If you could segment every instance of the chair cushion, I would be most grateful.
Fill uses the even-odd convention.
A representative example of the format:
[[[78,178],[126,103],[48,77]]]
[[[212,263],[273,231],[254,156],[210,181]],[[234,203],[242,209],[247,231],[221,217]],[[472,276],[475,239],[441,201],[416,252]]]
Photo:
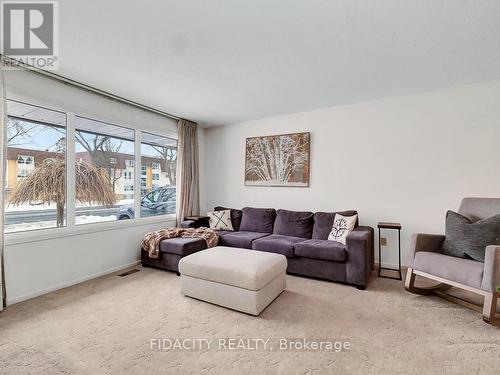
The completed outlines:
[[[274,223],[276,215],[276,211],[271,208],[256,208],[246,207],[242,209],[242,219],[240,227],[241,232],[242,231],[252,232],[269,233],[273,232]]]
[[[252,249],[261,251],[270,252],[276,253],[284,255],[289,258],[294,257],[294,244],[304,241],[304,239],[299,237],[294,237],[274,234],[255,240],[252,244]]]
[[[449,256],[440,253],[417,251],[415,255],[413,263],[413,268],[439,277],[477,288],[480,288],[483,276],[484,264],[473,260]]]
[[[219,245],[242,248],[252,249],[252,242],[255,240],[269,235],[270,234],[264,233],[242,231],[233,232],[229,231],[216,231],[219,235]]]
[[[330,233],[332,229],[335,216],[336,212],[330,213],[324,212],[318,212],[314,214],[314,221],[312,239],[316,239],[327,240]],[[339,214],[346,216],[352,216],[357,214],[357,211],[351,210],[349,211],[337,212]],[[359,224],[356,222],[356,226]]]
[[[215,208],[214,206],[214,211],[222,211],[229,210],[232,212],[230,213],[232,226],[234,231],[238,231],[240,228],[241,221],[242,217],[242,210],[237,209],[227,208],[220,206],[216,206]]]
[[[336,241],[324,240],[311,239],[306,241],[295,244],[294,247],[295,256],[308,258],[315,259],[338,262],[345,262],[347,254],[346,246]]]
[[[313,212],[307,212],[293,211],[278,209],[277,214],[274,224],[273,234],[286,235],[284,236],[300,237],[310,239],[312,235],[313,225]]]
[[[175,255],[185,256],[193,253],[208,248],[205,240],[201,238],[172,238],[160,241],[160,252],[164,253],[177,254]]]

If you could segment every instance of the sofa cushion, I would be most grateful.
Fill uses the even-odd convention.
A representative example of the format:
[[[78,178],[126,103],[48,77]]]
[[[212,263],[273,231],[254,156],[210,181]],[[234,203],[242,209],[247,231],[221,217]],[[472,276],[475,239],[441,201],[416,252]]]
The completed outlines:
[[[174,238],[162,240],[160,243],[160,252],[164,253],[177,254],[175,255],[185,256],[193,253],[208,248],[205,240],[201,238],[180,238]]]
[[[252,232],[269,233],[273,232],[274,223],[276,215],[276,211],[271,208],[258,208],[246,207],[242,209],[242,219],[240,227],[241,232],[242,231]]]
[[[304,241],[304,238],[287,236],[275,234],[255,240],[252,244],[252,249],[261,251],[272,252],[284,255],[289,258],[294,257],[294,244]]]
[[[443,278],[470,286],[480,288],[483,276],[484,264],[473,260],[454,257],[439,253],[418,251],[415,254],[413,265],[414,269],[434,275]]]
[[[240,228],[241,221],[242,217],[242,210],[237,209],[227,208],[220,206],[216,206],[215,208],[214,206],[214,211],[219,211],[230,210],[231,212],[231,220],[232,226],[234,231],[238,231]]]
[[[298,243],[294,245],[294,250],[295,256],[329,261],[340,262],[345,262],[347,254],[346,246],[336,241],[312,239],[302,242]]]
[[[310,212],[293,211],[278,209],[277,214],[274,224],[273,234],[286,235],[284,236],[300,237],[310,239],[312,235],[313,225],[313,218],[314,214]]]
[[[452,211],[448,211],[446,217],[446,238],[443,245],[443,252],[448,255],[457,257],[468,258],[478,261],[484,262],[485,258],[485,252],[486,246],[500,244],[500,215],[496,215],[488,218],[473,222],[466,217]]]
[[[254,232],[240,231],[235,232],[229,231],[216,231],[219,235],[219,245],[242,248],[252,249],[252,242],[255,240],[269,235],[270,234]]]
[[[323,212],[316,212],[314,215],[314,221],[312,239],[316,239],[327,240],[330,233],[332,229],[335,216],[335,212],[331,213]],[[348,211],[337,212],[337,213],[346,216],[352,216],[357,214],[357,211],[352,210]],[[356,226],[359,224],[356,222]]]

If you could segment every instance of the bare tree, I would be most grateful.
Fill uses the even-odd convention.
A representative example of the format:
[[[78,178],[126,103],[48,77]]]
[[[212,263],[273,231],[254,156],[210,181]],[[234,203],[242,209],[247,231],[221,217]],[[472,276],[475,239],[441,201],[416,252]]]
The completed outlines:
[[[164,147],[156,146],[152,145],[151,147],[158,153],[165,163],[165,170],[166,176],[171,186],[176,186],[176,172],[177,152],[177,148],[173,147]]]
[[[123,170],[118,167],[118,155],[123,143],[123,140],[116,143],[114,141],[111,137],[103,135],[94,134],[89,138],[86,133],[76,130],[75,135],[76,141],[84,148],[89,155],[92,163],[95,166],[106,170],[113,192],[115,192],[116,186],[116,182],[123,176]],[[112,163],[112,158],[115,158],[116,163]]]
[[[54,144],[54,148],[55,152],[63,154],[66,152],[66,137],[62,137]]]
[[[100,135],[94,134],[90,140],[86,139],[84,135],[85,134],[78,130],[75,133],[75,138],[78,143],[89,153],[91,161],[96,166],[101,157],[100,154],[102,154],[103,146],[105,142],[109,141],[109,136]]]
[[[24,144],[28,142],[23,139],[28,136],[31,138],[34,134],[31,134],[35,131],[41,131],[40,124],[24,121],[8,117],[7,122],[7,143],[9,147],[19,146]]]
[[[123,169],[118,167],[119,157],[119,152],[123,144],[123,140],[118,143],[114,143],[108,136],[108,139],[103,143],[102,148],[102,155],[104,159],[102,161],[100,166],[106,169],[109,178],[111,183],[113,192],[115,191],[116,182],[122,177],[123,173]],[[110,162],[113,157],[115,159],[115,163]]]

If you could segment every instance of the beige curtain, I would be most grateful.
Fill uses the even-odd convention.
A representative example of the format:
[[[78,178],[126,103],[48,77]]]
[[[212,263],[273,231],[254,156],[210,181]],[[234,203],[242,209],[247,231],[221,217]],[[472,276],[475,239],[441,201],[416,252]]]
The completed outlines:
[[[3,262],[4,258],[4,207],[5,169],[5,160],[6,152],[5,135],[6,105],[5,90],[2,61],[0,64],[0,311],[2,311],[6,303],[6,294]]]
[[[198,143],[197,124],[181,119],[178,123],[178,141],[177,164],[177,225],[180,225],[186,216],[199,214],[199,175],[198,152]]]

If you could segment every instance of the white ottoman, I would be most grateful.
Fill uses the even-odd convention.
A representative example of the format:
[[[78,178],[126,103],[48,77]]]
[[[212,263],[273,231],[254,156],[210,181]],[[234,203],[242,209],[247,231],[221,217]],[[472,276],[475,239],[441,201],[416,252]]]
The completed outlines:
[[[287,260],[283,255],[246,249],[218,246],[213,248],[197,252],[181,259],[178,268],[181,275],[181,294],[254,315],[258,315],[286,288],[286,276]]]

